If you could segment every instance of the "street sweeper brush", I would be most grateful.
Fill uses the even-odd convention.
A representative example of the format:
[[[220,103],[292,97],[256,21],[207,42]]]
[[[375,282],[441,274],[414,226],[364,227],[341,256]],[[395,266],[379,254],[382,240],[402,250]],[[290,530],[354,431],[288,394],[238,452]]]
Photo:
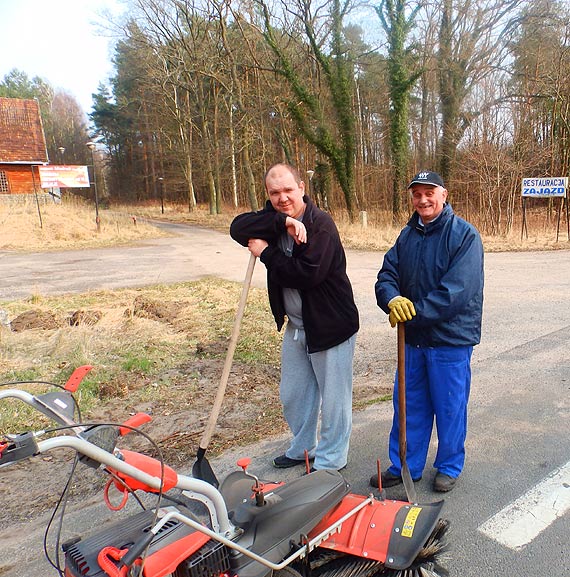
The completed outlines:
[[[449,574],[442,564],[446,559],[447,546],[446,535],[449,528],[449,523],[447,520],[439,519],[430,536],[410,566],[403,570],[387,569],[377,575],[384,577],[447,577]]]

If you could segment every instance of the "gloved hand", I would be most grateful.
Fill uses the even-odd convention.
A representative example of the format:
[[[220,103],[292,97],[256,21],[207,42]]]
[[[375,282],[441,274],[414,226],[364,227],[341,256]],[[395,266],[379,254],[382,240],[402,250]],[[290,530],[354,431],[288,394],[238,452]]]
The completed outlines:
[[[389,316],[389,320],[391,327],[395,327],[398,322],[404,322],[412,319],[416,314],[415,308],[412,302],[405,297],[397,296],[392,299],[388,304],[390,311]]]

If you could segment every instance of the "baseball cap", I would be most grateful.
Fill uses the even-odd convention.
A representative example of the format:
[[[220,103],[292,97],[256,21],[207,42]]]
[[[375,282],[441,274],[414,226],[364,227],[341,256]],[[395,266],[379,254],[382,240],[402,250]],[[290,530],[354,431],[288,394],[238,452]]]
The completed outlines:
[[[416,174],[409,184],[408,189],[412,187],[413,184],[426,184],[436,186],[440,186],[444,188],[444,184],[443,180],[440,175],[435,172],[429,171],[422,171]]]

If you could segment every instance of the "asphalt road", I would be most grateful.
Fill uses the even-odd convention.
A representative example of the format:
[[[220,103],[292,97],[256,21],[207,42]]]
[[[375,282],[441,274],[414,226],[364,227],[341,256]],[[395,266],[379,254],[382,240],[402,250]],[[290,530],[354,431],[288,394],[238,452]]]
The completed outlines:
[[[444,516],[451,521],[449,574],[464,577],[570,577],[570,513],[567,507],[570,485],[565,476],[559,484],[555,505],[560,513],[553,522],[535,520],[542,530],[521,547],[506,546],[481,531],[481,525],[558,471],[567,471],[570,460],[570,250],[549,252],[487,254],[483,338],[474,353],[466,468],[455,490],[445,496]],[[211,275],[238,281],[243,280],[249,254],[223,234],[184,225],[167,225],[179,236],[146,241],[137,247],[23,255],[0,252],[0,301],[26,298],[33,294],[54,294],[189,280]],[[348,266],[362,320],[355,359],[356,383],[374,379],[394,363],[395,335],[375,304],[372,288],[382,259],[381,253],[347,251]],[[380,404],[356,414],[349,466],[344,472],[356,492],[369,493],[368,479],[378,458],[387,464],[387,440],[392,414],[390,404]],[[13,564],[17,567],[0,573],[7,577],[54,574],[41,560],[41,540],[46,518],[30,525],[14,527],[0,535],[0,567]],[[262,477],[276,478],[268,459],[286,447],[286,438],[274,438],[238,452],[253,457],[252,469]],[[77,511],[70,517],[70,528],[90,526],[109,517],[99,508],[86,503],[83,512]],[[434,472],[427,469],[421,482],[416,485],[419,502],[431,502],[442,498],[430,490]],[[213,463],[220,478],[233,467],[238,455],[229,453]],[[265,286],[265,268],[258,263],[254,275],[254,285]],[[279,476],[286,479],[299,475],[300,470],[288,470]],[[404,498],[400,488],[389,490],[389,498]],[[433,443],[429,459],[435,456]]]

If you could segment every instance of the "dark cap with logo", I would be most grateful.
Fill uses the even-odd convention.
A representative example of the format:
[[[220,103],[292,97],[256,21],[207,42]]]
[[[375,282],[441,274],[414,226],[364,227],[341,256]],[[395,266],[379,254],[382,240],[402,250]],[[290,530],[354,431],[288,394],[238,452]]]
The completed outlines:
[[[415,184],[425,184],[429,185],[438,186],[445,188],[443,180],[440,175],[435,172],[429,171],[422,171],[415,175],[409,184],[408,189],[412,187]]]

